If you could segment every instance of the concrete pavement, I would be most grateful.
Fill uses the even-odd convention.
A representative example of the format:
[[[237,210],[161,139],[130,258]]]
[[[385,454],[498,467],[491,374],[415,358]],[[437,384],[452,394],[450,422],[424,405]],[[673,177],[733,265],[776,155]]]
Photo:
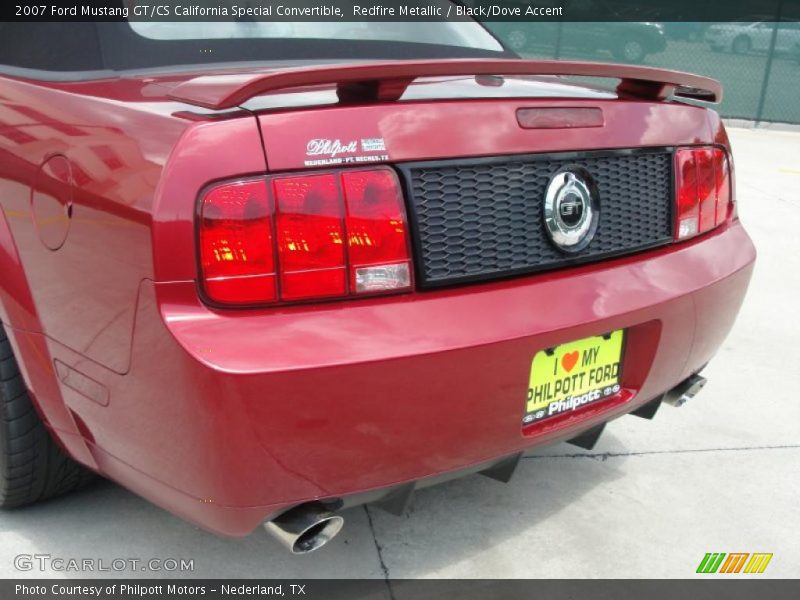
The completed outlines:
[[[13,558],[21,554],[46,554],[63,558],[127,559],[172,558],[193,559],[195,577],[367,577],[372,578],[463,577],[691,577],[705,552],[771,552],[775,554],[763,577],[795,577],[800,558],[798,499],[800,495],[800,291],[800,133],[732,128],[740,214],[759,249],[759,260],[750,292],[734,330],[705,373],[710,383],[697,399],[680,409],[663,406],[653,422],[627,416],[610,424],[595,450],[586,453],[563,443],[525,459],[508,486],[477,475],[418,492],[412,508],[402,518],[364,507],[345,511],[345,531],[325,549],[305,557],[291,557],[262,531],[242,540],[220,539],[180,520],[107,481],[70,496],[22,510],[0,512],[0,577],[78,577],[82,574],[47,571],[19,572]],[[178,577],[179,573],[125,572],[117,576]]]

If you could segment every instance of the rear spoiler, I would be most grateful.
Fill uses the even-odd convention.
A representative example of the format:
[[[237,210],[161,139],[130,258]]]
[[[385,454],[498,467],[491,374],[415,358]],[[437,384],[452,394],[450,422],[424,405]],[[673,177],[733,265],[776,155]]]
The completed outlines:
[[[340,102],[397,101],[411,82],[418,77],[511,75],[584,76],[621,79],[616,91],[621,95],[654,100],[663,99],[670,95],[709,102],[720,102],[722,97],[722,86],[717,80],[679,71],[629,65],[571,61],[543,61],[508,59],[449,59],[417,61],[383,61],[315,66],[253,72],[198,76],[177,85],[168,95],[172,99],[208,109],[218,110],[233,108],[259,94],[306,86],[336,85]]]

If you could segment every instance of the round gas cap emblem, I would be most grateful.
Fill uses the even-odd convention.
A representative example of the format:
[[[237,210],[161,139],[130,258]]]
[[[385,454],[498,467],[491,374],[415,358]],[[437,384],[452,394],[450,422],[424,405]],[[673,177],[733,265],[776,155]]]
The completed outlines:
[[[31,208],[33,219],[41,241],[49,250],[59,250],[66,240],[70,225],[72,198],[72,177],[71,166],[67,158],[61,155],[54,155],[42,164],[36,176],[31,192]]]
[[[544,211],[545,228],[553,244],[562,251],[572,253],[582,250],[590,243],[596,232],[598,223],[600,207],[596,184],[588,171],[580,167],[566,167],[552,176],[545,192]]]

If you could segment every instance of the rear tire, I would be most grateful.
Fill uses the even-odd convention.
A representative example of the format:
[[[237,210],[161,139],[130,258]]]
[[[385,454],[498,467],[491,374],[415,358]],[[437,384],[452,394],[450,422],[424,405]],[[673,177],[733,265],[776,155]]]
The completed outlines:
[[[95,475],[68,457],[50,436],[31,401],[22,378],[9,341],[4,329],[0,325],[0,508],[10,508],[22,506],[70,492],[83,487],[94,479]]]

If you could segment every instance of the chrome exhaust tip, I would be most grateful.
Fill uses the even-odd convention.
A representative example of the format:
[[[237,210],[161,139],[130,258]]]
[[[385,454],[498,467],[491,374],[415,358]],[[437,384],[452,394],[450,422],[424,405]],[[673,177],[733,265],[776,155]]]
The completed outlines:
[[[664,395],[663,401],[671,406],[678,407],[682,406],[697,395],[707,383],[707,379],[699,375],[695,374],[690,377]]]
[[[264,528],[295,555],[308,554],[324,546],[336,536],[343,527],[344,519],[340,516],[328,510],[321,503],[313,502],[295,507],[272,520],[264,523]]]

